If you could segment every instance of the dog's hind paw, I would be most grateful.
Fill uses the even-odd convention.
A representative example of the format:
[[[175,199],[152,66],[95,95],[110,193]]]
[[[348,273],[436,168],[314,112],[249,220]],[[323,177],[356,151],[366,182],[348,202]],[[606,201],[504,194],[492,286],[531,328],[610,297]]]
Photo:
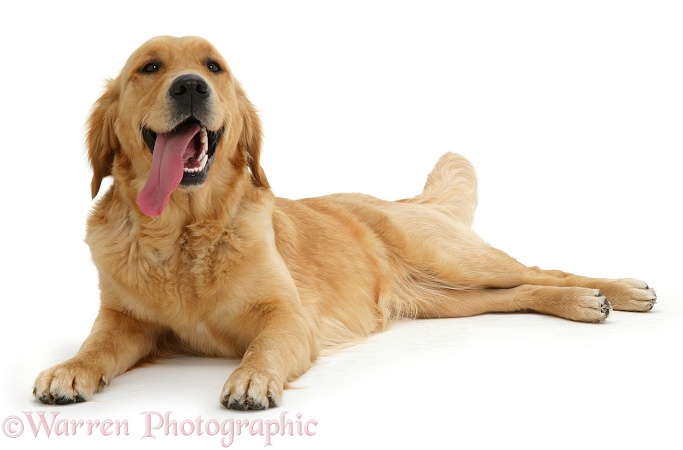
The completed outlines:
[[[628,278],[624,279],[615,280],[606,286],[601,286],[601,290],[609,297],[614,310],[638,312],[646,312],[652,310],[657,300],[656,291],[643,281]]]

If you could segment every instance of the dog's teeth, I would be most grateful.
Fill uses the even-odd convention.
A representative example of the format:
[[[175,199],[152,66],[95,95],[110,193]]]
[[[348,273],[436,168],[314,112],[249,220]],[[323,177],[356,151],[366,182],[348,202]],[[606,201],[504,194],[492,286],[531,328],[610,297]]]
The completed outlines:
[[[202,128],[200,132],[200,142],[203,144],[208,144],[208,135],[206,129],[207,128]]]
[[[203,148],[198,158],[200,160],[207,154],[208,150],[208,148]]]
[[[198,173],[204,170],[208,160],[208,155],[204,153],[200,160],[199,165],[200,163],[199,167],[191,168],[184,168],[184,172],[187,173]]]
[[[208,160],[208,155],[206,154],[204,154],[200,161],[200,165],[198,169],[198,171],[202,171],[205,167]]]

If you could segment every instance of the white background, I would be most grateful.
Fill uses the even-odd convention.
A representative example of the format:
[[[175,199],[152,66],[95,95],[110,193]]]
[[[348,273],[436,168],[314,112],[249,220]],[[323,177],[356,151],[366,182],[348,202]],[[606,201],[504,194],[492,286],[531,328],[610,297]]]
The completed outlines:
[[[221,447],[218,436],[143,438],[143,411],[172,412],[176,420],[276,419],[284,411],[318,421],[315,437],[274,437],[274,448],[682,448],[681,329],[681,167],[683,99],[683,17],[679,1],[584,1],[370,2],[124,1],[108,2],[12,2],[2,5],[1,45],[2,220],[0,420],[29,411],[59,412],[64,419],[128,420],[131,435],[34,438],[28,429],[14,440],[0,432],[1,448],[120,448]],[[355,190],[391,200],[417,194],[433,164],[444,151],[466,154],[478,170],[481,200],[474,227],[485,239],[527,264],[597,276],[644,278],[659,291],[659,304],[648,314],[613,313],[606,324],[586,325],[538,315],[491,315],[472,318],[400,323],[354,347],[323,358],[286,393],[282,408],[250,415],[221,409],[216,399],[237,361],[189,358],[167,361],[124,374],[90,403],[57,408],[40,405],[29,394],[38,371],[72,356],[88,333],[98,306],[97,276],[83,242],[85,221],[90,207],[89,173],[84,152],[84,122],[107,77],[115,77],[130,53],[145,40],[159,34],[204,36],[214,43],[261,112],[265,134],[262,164],[277,195],[294,198]],[[263,436],[237,436],[232,448],[264,448]]]

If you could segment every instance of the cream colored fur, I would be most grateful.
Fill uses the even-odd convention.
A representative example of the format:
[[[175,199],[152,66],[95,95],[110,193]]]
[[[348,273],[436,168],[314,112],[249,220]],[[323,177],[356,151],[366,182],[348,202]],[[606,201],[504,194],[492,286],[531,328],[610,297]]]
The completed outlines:
[[[294,201],[273,197],[260,162],[261,126],[257,114],[218,52],[203,39],[162,37],[151,40],[138,49],[96,103],[89,122],[88,145],[93,172],[92,193],[97,194],[102,178],[113,175],[113,185],[97,202],[87,222],[87,242],[100,275],[101,307],[90,335],[74,358],[40,373],[33,392],[42,402],[63,404],[87,400],[118,375],[157,352],[178,348],[205,355],[242,358],[242,363],[228,378],[218,398],[227,408],[260,409],[280,404],[285,384],[305,373],[322,349],[355,341],[384,329],[393,318],[461,317],[490,312],[536,311],[578,321],[602,322],[612,308],[633,311],[649,311],[656,298],[653,290],[641,281],[596,279],[527,267],[481,240],[470,228],[477,202],[476,173],[465,158],[446,153],[428,177],[423,193],[414,198],[392,203],[360,194],[344,194]],[[135,202],[151,167],[151,156],[140,135],[142,126],[163,130],[172,126],[166,93],[174,77],[189,73],[205,77],[212,89],[212,121],[207,127],[226,127],[206,182],[202,186],[176,189],[161,217],[145,217]],[[139,72],[151,60],[160,62],[162,69],[152,75]],[[207,71],[206,59],[216,60],[224,70],[220,75]]]

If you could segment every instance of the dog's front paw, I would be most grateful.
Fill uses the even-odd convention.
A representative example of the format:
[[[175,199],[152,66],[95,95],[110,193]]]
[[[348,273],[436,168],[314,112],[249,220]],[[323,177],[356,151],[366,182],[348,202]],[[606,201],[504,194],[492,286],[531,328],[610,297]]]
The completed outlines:
[[[229,409],[240,410],[263,410],[269,407],[277,407],[281,402],[283,390],[283,382],[279,380],[270,372],[247,367],[239,366],[231,375],[225,384],[220,398],[222,405]]]
[[[40,373],[35,382],[33,394],[39,401],[45,404],[54,404],[61,405],[84,402],[91,399],[94,393],[102,389],[108,382],[102,371],[78,359],[75,358],[50,368]]]

